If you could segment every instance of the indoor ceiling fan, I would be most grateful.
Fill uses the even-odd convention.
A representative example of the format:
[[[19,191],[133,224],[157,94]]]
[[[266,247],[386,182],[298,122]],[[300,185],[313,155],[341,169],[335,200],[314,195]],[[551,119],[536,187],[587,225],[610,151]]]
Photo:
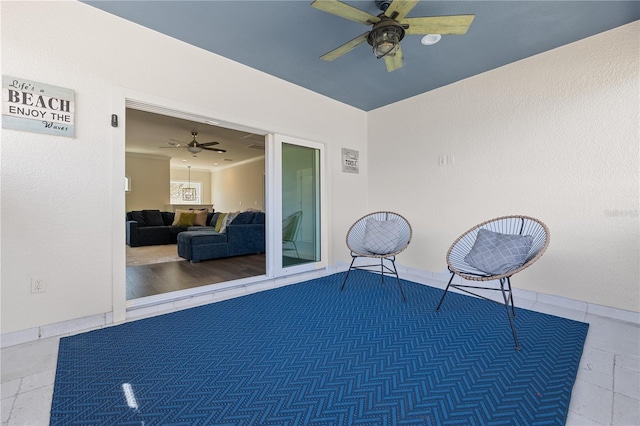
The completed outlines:
[[[376,5],[383,12],[377,16],[356,8],[337,0],[316,0],[310,5],[315,8],[353,21],[372,26],[370,30],[350,41],[320,57],[322,60],[332,61],[345,54],[366,41],[373,47],[376,58],[384,58],[388,73],[405,65],[400,43],[405,34],[438,35],[445,34],[465,34],[474,19],[474,15],[465,15],[407,18],[406,16],[420,0],[397,0],[389,1],[375,0]]]
[[[179,142],[177,143],[169,142],[167,146],[162,146],[159,148],[186,148],[194,157],[203,150],[213,151],[219,153],[224,153],[227,151],[222,149],[216,148],[211,148],[211,146],[220,144],[215,141],[203,143],[199,143],[195,140],[198,133],[196,131],[192,131],[191,134],[193,138],[192,142],[186,143],[173,139],[169,139],[172,141]]]

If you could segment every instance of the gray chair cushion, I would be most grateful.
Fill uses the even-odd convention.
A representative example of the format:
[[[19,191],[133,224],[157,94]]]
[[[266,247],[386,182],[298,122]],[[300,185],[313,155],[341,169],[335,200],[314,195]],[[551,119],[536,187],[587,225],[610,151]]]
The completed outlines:
[[[467,263],[480,271],[493,275],[500,275],[515,269],[523,265],[531,248],[533,241],[533,237],[528,235],[524,236],[518,235],[497,233],[486,229],[480,229],[473,246],[469,253],[464,258]]]
[[[397,220],[379,221],[373,218],[369,218],[366,223],[363,244],[364,248],[370,252],[376,254],[388,254],[393,252],[397,247],[400,237],[400,224]]]

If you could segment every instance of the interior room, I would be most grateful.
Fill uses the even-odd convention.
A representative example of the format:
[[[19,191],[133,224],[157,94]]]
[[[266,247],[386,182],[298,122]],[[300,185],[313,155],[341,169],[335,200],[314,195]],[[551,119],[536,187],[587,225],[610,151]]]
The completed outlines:
[[[383,10],[374,1],[262,2],[0,2],[3,88],[3,123],[0,150],[1,275],[0,330],[3,425],[65,424],[62,375],[73,372],[74,339],[111,336],[89,344],[111,342],[123,328],[138,333],[116,348],[126,355],[134,338],[164,341],[169,331],[182,331],[189,366],[198,364],[197,347],[226,335],[218,344],[242,356],[259,347],[257,331],[276,340],[293,324],[321,327],[309,320],[327,317],[334,332],[358,316],[341,317],[353,307],[365,302],[360,318],[375,318],[360,328],[376,331],[341,341],[342,335],[295,335],[301,342],[363,349],[363,354],[336,367],[338,381],[379,353],[367,339],[398,319],[402,331],[428,319],[424,327],[465,312],[455,307],[456,293],[438,314],[435,307],[450,278],[446,252],[461,234],[482,222],[507,215],[526,215],[543,220],[550,232],[549,246],[535,264],[512,277],[522,350],[514,351],[509,329],[499,336],[505,347],[488,351],[520,361],[534,350],[562,350],[562,343],[531,346],[533,317],[557,322],[546,328],[549,338],[564,339],[565,326],[580,324],[584,333],[569,363],[574,366],[562,398],[530,388],[521,397],[560,405],[553,418],[570,425],[628,425],[640,423],[640,185],[640,100],[640,3],[631,1],[557,2],[398,2]],[[168,190],[155,191],[158,180],[170,188],[172,179],[181,198],[185,182],[199,186],[202,198],[183,204],[227,213],[255,209],[264,212],[264,253],[257,254],[261,269],[233,263],[244,256],[212,258],[220,247],[215,231],[186,230],[174,235],[188,260],[173,262],[197,267],[212,265],[201,284],[127,297],[127,211],[175,210]],[[394,280],[363,273],[339,289],[352,257],[344,238],[357,219],[377,211],[398,212],[411,224],[411,243],[394,259],[408,299],[401,298]],[[113,392],[126,421],[149,421],[143,408],[152,398],[132,398],[141,385],[122,381]],[[158,126],[148,148],[136,145],[150,130],[132,136],[134,115],[159,114],[190,125],[169,131]],[[404,35],[399,47],[379,59],[367,38],[381,21]],[[198,124],[196,140],[235,154],[217,165],[203,163],[219,153],[199,152],[195,158],[181,144],[192,142],[193,122]],[[44,113],[69,105],[63,124],[16,115]],[[492,304],[465,318],[476,326],[495,309],[506,327],[505,308]],[[333,360],[331,353],[317,359],[294,344],[277,352],[320,363]],[[468,16],[459,23],[431,27],[415,17]],[[415,410],[419,386],[390,402]],[[232,140],[211,130],[226,129],[240,139],[245,154],[233,153]],[[495,334],[478,327],[469,344],[481,345]],[[424,27],[443,33],[422,43]],[[290,232],[296,212],[303,211],[298,232]],[[80,399],[93,397],[91,390],[76,385]],[[319,400],[335,402],[344,387]],[[434,356],[450,349],[439,340]],[[362,420],[355,408],[343,418]],[[202,400],[217,404],[211,390]],[[195,332],[208,332],[210,336],[188,339]],[[224,383],[225,377],[210,375],[211,382]],[[168,318],[183,318],[173,324],[161,323]],[[428,414],[447,418],[447,410]],[[265,151],[247,147],[262,142]],[[448,336],[445,328],[432,333]]]
[[[126,113],[125,168],[126,181],[125,210],[128,216],[137,211],[142,216],[145,211],[156,210],[165,215],[184,210],[206,210],[211,218],[214,212],[264,211],[265,136],[216,126],[137,109],[128,108]],[[137,236],[137,232],[154,231],[143,219],[134,225],[127,221],[126,273],[127,277],[127,300],[134,299],[265,274],[265,253],[254,253],[231,258],[224,257],[205,262],[191,263],[178,255],[177,242],[154,239],[141,240]],[[188,145],[197,138],[204,148],[199,151]],[[213,230],[216,224],[203,222],[199,225]],[[184,189],[194,190],[188,193]]]

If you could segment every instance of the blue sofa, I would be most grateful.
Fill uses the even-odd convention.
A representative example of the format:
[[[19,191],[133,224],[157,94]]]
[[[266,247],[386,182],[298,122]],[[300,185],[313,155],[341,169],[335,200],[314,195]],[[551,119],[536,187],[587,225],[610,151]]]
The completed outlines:
[[[216,232],[211,226],[191,227],[187,230],[177,235],[177,243],[178,255],[194,263],[201,261],[241,255],[265,253],[265,214],[261,212],[242,212],[227,225],[223,232]],[[211,223],[215,224],[219,213],[212,217]]]

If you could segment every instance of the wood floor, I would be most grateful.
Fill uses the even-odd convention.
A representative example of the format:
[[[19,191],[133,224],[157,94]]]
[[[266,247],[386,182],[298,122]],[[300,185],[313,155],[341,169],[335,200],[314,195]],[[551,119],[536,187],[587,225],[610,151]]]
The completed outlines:
[[[217,283],[266,274],[265,254],[247,255],[192,263],[180,258],[175,258],[170,254],[176,252],[176,244],[164,246],[154,246],[153,250],[146,247],[134,248],[127,247],[127,265],[126,269],[127,287],[126,296],[127,300]],[[147,264],[139,264],[144,262],[150,262]]]

